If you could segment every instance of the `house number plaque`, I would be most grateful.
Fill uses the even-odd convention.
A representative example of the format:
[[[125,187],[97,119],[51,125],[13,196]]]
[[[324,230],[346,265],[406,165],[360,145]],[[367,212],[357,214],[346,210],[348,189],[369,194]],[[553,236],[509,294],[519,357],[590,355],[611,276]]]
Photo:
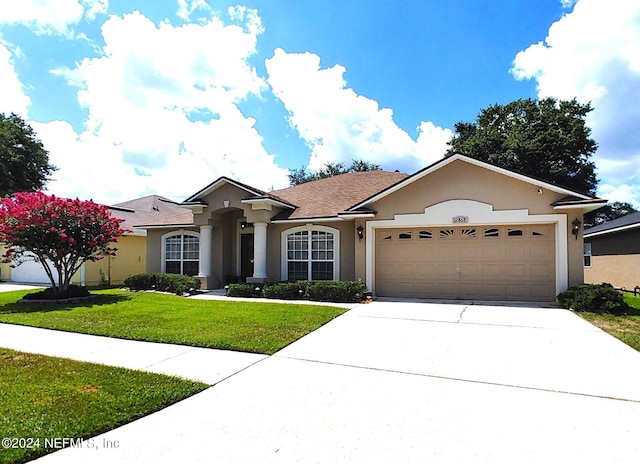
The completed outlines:
[[[452,223],[456,224],[459,223],[469,223],[469,218],[466,216],[456,216],[452,217]]]

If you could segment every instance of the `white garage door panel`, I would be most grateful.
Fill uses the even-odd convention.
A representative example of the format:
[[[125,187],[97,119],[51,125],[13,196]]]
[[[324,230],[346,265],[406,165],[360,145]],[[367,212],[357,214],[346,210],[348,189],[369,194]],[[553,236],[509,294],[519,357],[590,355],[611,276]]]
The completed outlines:
[[[22,263],[11,270],[11,281],[21,283],[46,284],[51,284],[49,279],[42,265],[34,261],[29,260]],[[55,273],[55,278],[57,278],[57,273]]]
[[[541,225],[483,226],[410,228],[400,229],[380,229],[376,231],[375,257],[375,289],[378,296],[443,298],[528,300],[549,301],[555,299],[555,240],[554,225]]]

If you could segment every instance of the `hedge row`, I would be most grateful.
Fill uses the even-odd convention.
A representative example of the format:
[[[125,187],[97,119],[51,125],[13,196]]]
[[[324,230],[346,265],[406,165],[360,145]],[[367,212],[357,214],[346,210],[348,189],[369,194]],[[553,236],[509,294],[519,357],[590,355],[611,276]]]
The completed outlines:
[[[586,311],[596,313],[625,314],[629,309],[623,295],[610,284],[606,283],[600,284],[585,284],[569,288],[557,296],[558,300],[563,307],[577,311]]]
[[[228,285],[227,295],[234,297],[262,297],[271,299],[294,300],[305,300],[329,302],[359,302],[364,299],[367,291],[366,285],[360,281],[299,281],[295,282],[287,282],[260,284],[251,284],[241,283]]]
[[[124,281],[124,285],[130,289],[135,291],[146,290],[154,290],[164,292],[174,293],[177,295],[181,295],[192,292],[200,288],[200,281],[193,277],[177,274],[153,273],[141,273],[128,276]]]

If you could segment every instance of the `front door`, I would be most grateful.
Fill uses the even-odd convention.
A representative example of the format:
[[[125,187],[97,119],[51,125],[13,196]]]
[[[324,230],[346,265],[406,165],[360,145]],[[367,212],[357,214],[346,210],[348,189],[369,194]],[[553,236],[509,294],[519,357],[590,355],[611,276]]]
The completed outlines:
[[[248,277],[253,277],[254,247],[254,234],[241,234],[241,275],[243,282]]]

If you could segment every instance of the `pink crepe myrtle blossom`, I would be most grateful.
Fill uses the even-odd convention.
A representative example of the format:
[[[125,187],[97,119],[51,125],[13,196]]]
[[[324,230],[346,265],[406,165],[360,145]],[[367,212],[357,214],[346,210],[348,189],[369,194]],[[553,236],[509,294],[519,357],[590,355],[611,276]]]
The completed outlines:
[[[18,192],[7,198],[0,198],[0,243],[9,247],[1,258],[3,262],[10,262],[14,265],[18,265],[23,261],[31,259],[41,263],[50,280],[55,293],[64,293],[68,288],[71,278],[85,261],[95,261],[114,254],[118,251],[111,245],[117,241],[117,237],[131,231],[121,229],[122,219],[112,217],[108,207],[93,202],[60,198],[40,192]]]

